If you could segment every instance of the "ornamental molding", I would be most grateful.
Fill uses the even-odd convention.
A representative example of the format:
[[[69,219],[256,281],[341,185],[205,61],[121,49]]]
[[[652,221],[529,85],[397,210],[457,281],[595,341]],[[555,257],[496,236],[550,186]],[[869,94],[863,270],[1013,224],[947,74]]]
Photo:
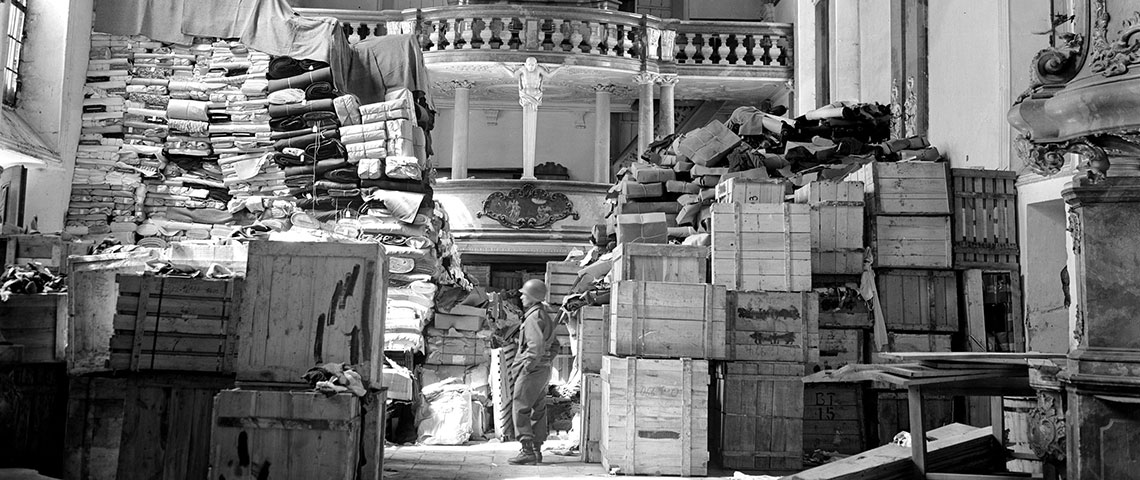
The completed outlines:
[[[1066,462],[1067,452],[1066,440],[1067,436],[1064,402],[1061,393],[1038,391],[1037,396],[1037,405],[1028,412],[1029,424],[1029,442],[1034,454],[1046,462],[1055,465],[1062,465]]]
[[[514,229],[543,229],[548,228],[558,221],[570,217],[577,221],[581,216],[574,209],[573,203],[565,194],[549,192],[530,183],[526,183],[521,187],[504,192],[500,191],[491,193],[484,202],[482,211],[475,213],[478,218],[485,216],[498,221],[501,225]]]
[[[1110,15],[1107,10],[1107,0],[1094,0],[1094,14],[1096,19],[1092,31],[1091,70],[1096,73],[1100,73],[1105,77],[1111,77],[1127,73],[1130,64],[1135,63],[1140,59],[1140,43],[1132,43],[1132,37],[1140,31],[1140,11],[1133,12],[1132,16],[1123,21],[1116,40],[1111,42],[1108,39],[1108,27],[1110,20]]]
[[[1019,135],[1015,140],[1015,145],[1019,154],[1033,172],[1043,176],[1051,176],[1061,172],[1066,162],[1065,154],[1075,154],[1084,160],[1089,181],[1094,184],[1099,183],[1106,178],[1110,164],[1106,150],[1096,143],[1098,139],[1094,137],[1084,137],[1063,142],[1035,143],[1025,135]],[[1129,133],[1123,135],[1130,136],[1135,134]],[[1126,138],[1118,134],[1117,138]]]

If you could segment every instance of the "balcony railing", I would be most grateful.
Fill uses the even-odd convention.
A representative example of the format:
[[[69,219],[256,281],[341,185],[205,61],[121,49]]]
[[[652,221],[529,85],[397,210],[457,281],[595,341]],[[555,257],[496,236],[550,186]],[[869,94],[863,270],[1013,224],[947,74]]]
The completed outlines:
[[[304,15],[335,17],[342,22],[350,43],[375,35],[400,34],[416,34],[429,61],[436,55],[444,62],[447,55],[466,52],[494,53],[501,52],[535,55],[576,55],[580,62],[644,62],[647,69],[654,71],[684,70],[688,67],[735,67],[739,68],[786,69],[790,78],[792,63],[792,28],[791,24],[756,22],[683,21],[602,9],[505,5],[480,5],[370,12],[322,9],[299,9]]]

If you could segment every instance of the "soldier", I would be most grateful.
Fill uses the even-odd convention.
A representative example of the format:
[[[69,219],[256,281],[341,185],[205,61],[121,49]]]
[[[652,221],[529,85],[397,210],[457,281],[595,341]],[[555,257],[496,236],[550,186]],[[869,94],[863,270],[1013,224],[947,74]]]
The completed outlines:
[[[512,407],[514,415],[515,431],[522,445],[519,455],[509,460],[510,464],[541,464],[541,446],[548,434],[546,411],[546,394],[552,368],[552,360],[556,356],[558,344],[554,333],[555,325],[549,316],[544,301],[548,292],[547,286],[541,280],[533,279],[527,281],[520,290],[524,309],[524,319],[519,336],[519,344],[513,367],[518,374],[515,384]]]

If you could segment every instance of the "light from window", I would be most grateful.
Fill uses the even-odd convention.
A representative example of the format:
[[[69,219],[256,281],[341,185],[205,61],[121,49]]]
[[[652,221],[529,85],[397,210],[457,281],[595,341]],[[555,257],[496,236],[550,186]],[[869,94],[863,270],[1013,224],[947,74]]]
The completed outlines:
[[[6,46],[3,58],[4,67],[0,81],[0,87],[2,87],[3,103],[10,106],[15,106],[20,58],[24,39],[26,6],[27,0],[0,0],[0,4],[10,3],[7,16],[4,20],[4,30],[6,37],[4,42],[0,44]],[[5,8],[0,8],[1,13]]]

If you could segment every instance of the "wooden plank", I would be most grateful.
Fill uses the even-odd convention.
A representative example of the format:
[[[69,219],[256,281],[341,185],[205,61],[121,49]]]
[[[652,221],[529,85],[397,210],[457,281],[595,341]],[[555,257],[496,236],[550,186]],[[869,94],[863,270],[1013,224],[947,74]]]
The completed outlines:
[[[961,272],[961,277],[963,297],[963,305],[965,306],[966,324],[965,336],[968,350],[978,352],[987,351],[987,337],[983,292],[982,271],[977,269],[972,269]]]
[[[912,460],[917,468],[920,475],[927,473],[927,465],[926,454],[927,444],[926,435],[927,427],[925,423],[922,392],[920,386],[911,386],[908,390],[909,422],[909,431],[913,432],[911,436]]]
[[[981,268],[1010,269],[1015,271],[1018,267],[1018,260],[1016,174],[1012,172],[969,169],[950,169],[954,187],[953,194],[955,200],[954,219],[954,267],[958,269]]]
[[[789,185],[786,181],[780,180],[759,181],[753,180],[746,180],[739,178],[732,178],[716,185],[716,201],[720,203],[784,203]]]
[[[812,252],[812,274],[860,274],[863,269],[864,245],[864,204],[863,193],[864,187],[862,182],[838,182],[819,181],[812,182],[796,191],[795,202],[809,205],[812,209],[810,213]]]
[[[947,215],[951,214],[946,167],[946,163],[924,162],[872,162],[865,165],[858,171],[848,176],[845,181],[863,181],[867,215]]]
[[[20,363],[53,363],[66,361],[67,329],[69,324],[68,293],[51,293],[47,294],[14,294],[7,301],[0,303],[0,335],[13,345],[21,346],[22,353]]]
[[[847,365],[865,363],[867,359],[866,332],[860,329],[829,329],[820,329],[819,356],[818,366],[825,370],[837,369]]]
[[[583,375],[581,396],[583,404],[582,409],[582,436],[579,444],[583,457],[583,463],[601,463],[600,441],[602,433],[602,423],[604,415],[602,408],[602,379],[600,374],[591,373]]]
[[[887,268],[949,268],[952,266],[950,216],[925,217],[921,216],[874,216],[869,223],[870,245],[873,252],[876,267]]]
[[[237,359],[234,365],[239,381],[298,382],[305,371],[313,365],[331,361],[355,364],[370,384],[379,386],[382,379],[382,358],[386,289],[374,287],[386,284],[387,262],[382,246],[373,244],[295,243],[259,241],[250,243],[248,272],[242,297],[254,300],[241,303],[242,326],[238,333]]]
[[[613,252],[613,266],[611,271],[612,281],[629,280],[687,283],[705,283],[708,279],[708,263],[709,251],[708,247],[694,246],[648,244],[638,243],[627,243],[618,245]]]
[[[569,262],[547,262],[545,281],[548,287],[548,293],[547,302],[552,304],[561,305],[566,297],[570,292],[577,280],[577,275],[581,267],[575,263]]]
[[[608,345],[607,353],[613,355],[635,355],[647,357],[721,359],[726,358],[726,290],[718,285],[628,281],[620,281],[612,285]]]
[[[606,354],[608,347],[608,330],[606,326],[609,316],[610,306],[591,306],[583,307],[578,311],[577,342],[577,358],[579,370],[584,373],[599,373],[601,369],[602,356]]]
[[[801,380],[802,366],[793,364],[766,362],[735,362],[720,363],[714,375],[716,401],[712,407],[718,415],[711,420],[718,423],[713,441],[713,449],[723,467],[728,468],[789,473],[802,468],[804,408],[801,402],[787,400],[803,398],[805,386]]]

